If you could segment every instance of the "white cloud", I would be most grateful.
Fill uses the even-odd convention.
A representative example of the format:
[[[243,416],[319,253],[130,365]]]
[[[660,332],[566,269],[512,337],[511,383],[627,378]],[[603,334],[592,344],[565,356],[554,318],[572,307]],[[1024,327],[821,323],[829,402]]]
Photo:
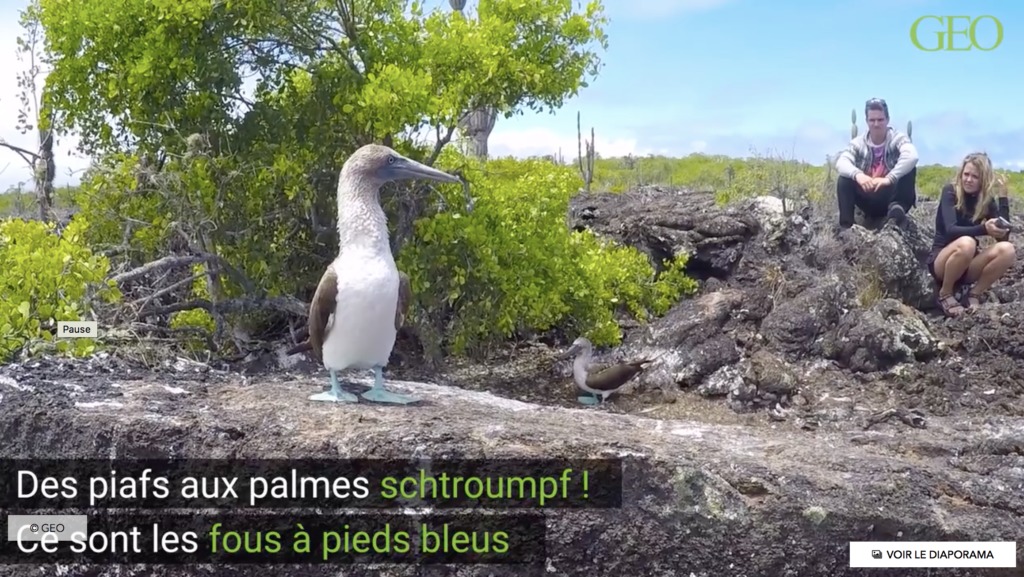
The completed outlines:
[[[508,155],[520,157],[561,153],[566,159],[577,157],[578,149],[577,134],[563,134],[547,128],[502,128],[499,123],[491,134],[488,140],[488,151],[493,156],[504,156]],[[647,154],[646,150],[640,148],[636,138],[608,138],[595,133],[595,151],[604,156],[620,156],[630,154]],[[584,139],[590,139],[587,134]]]

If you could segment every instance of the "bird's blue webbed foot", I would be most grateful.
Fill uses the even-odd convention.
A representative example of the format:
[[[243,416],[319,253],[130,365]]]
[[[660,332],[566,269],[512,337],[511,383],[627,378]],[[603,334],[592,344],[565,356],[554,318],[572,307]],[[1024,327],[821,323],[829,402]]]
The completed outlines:
[[[588,395],[582,395],[578,397],[578,402],[585,405],[595,405],[599,403],[599,396],[592,394]]]
[[[318,393],[310,396],[308,400],[324,402],[357,403],[358,397],[341,389],[337,377],[335,369],[330,371],[331,383],[331,391]]]
[[[374,367],[374,384],[372,388],[362,394],[362,397],[370,401],[382,403],[395,404],[410,404],[418,401],[418,399],[404,395],[391,392],[384,388],[382,372],[382,367]]]

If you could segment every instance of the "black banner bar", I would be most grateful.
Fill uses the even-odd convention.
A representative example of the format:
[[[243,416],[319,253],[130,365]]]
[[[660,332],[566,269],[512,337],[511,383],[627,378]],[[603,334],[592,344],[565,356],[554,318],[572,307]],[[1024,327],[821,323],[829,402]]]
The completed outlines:
[[[421,516],[376,512],[347,515],[260,514],[240,512],[205,515],[142,511],[130,514],[104,514],[89,517],[87,534],[79,533],[60,543],[4,541],[0,551],[0,564],[78,563],[97,564],[294,564],[347,564],[380,563],[415,564],[544,564],[546,557],[546,522],[543,514],[437,514]]]
[[[419,461],[359,460],[9,460],[0,460],[0,507],[10,510],[120,508],[167,509],[188,508],[387,508],[425,506],[440,508],[619,508],[622,500],[622,473],[620,460],[443,460]]]

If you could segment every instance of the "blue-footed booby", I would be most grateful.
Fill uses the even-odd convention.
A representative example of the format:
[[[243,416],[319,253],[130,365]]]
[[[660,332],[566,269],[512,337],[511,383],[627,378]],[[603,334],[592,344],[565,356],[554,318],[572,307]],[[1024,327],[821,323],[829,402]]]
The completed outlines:
[[[374,386],[362,395],[367,400],[385,403],[407,404],[417,400],[384,389],[382,370],[388,362],[411,297],[408,278],[398,271],[391,250],[386,216],[379,202],[379,190],[388,181],[420,179],[457,183],[463,182],[458,178],[405,157],[387,146],[371,144],[360,148],[346,161],[340,173],[337,195],[339,243],[338,254],[323,275],[311,302],[308,321],[309,344],[313,354],[330,372],[331,391],[311,395],[310,401],[357,402],[357,397],[340,389],[336,372],[350,368],[373,370]]]
[[[617,364],[607,367],[596,366],[592,364],[593,349],[592,343],[585,337],[579,337],[573,343],[570,348],[557,358],[564,359],[575,356],[573,364],[573,376],[575,384],[590,396],[578,396],[579,403],[591,405],[604,402],[609,396],[619,390],[634,378],[645,370],[645,365],[655,360],[648,358]]]

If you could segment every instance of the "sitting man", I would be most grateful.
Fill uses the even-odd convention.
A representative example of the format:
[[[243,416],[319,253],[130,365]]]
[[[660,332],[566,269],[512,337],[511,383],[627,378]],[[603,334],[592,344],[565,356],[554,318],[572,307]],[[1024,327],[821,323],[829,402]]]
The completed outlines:
[[[916,203],[916,166],[919,160],[918,151],[907,135],[889,127],[889,112],[886,102],[881,99],[870,99],[865,106],[865,115],[868,126],[867,134],[850,140],[848,148],[839,155],[836,164],[838,174],[837,191],[839,214],[839,225],[841,229],[850,228],[854,223],[855,207],[859,207],[867,217],[876,218],[887,217],[898,225],[902,224],[906,215]]]
[[[967,295],[968,307],[972,309],[981,304],[980,296],[1011,267],[1015,260],[1015,246],[1007,241],[1009,234],[1009,212],[1008,189],[1006,182],[1002,177],[996,177],[988,156],[983,153],[971,153],[963,160],[953,182],[942,189],[939,207],[937,211],[933,247],[928,258],[928,267],[939,286],[939,304],[947,316],[957,316],[966,310],[952,295],[957,285],[975,283]],[[999,241],[979,252],[978,236],[987,235]],[[998,201],[992,190],[998,194]]]

